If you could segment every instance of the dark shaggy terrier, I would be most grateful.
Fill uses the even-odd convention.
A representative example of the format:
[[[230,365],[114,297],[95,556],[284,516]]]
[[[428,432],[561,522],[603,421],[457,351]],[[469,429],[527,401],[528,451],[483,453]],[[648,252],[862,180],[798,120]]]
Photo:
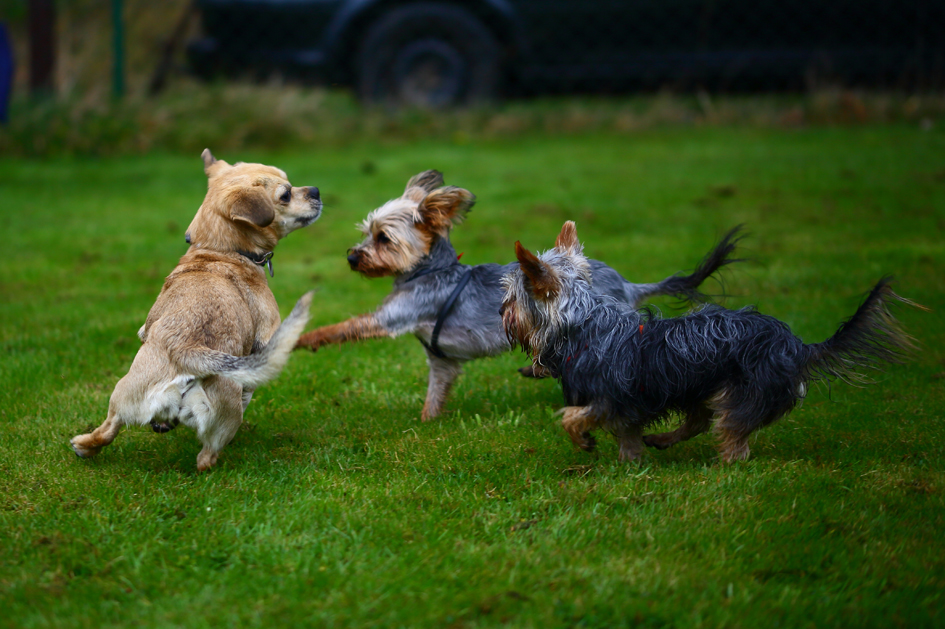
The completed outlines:
[[[553,249],[537,257],[516,243],[516,251],[520,266],[502,279],[506,292],[502,308],[504,326],[511,343],[521,345],[535,362],[561,381],[566,399],[562,424],[576,444],[589,452],[596,444],[589,431],[601,426],[619,438],[621,460],[635,460],[645,445],[662,449],[701,433],[713,425],[719,437],[722,461],[729,462],[748,458],[748,435],[789,413],[805,397],[810,381],[838,379],[863,382],[862,369],[877,369],[882,362],[900,362],[913,346],[887,308],[892,301],[911,303],[892,292],[888,277],[880,281],[850,319],[843,323],[834,335],[822,343],[804,344],[783,322],[749,308],[730,310],[713,305],[679,318],[659,319],[593,292],[588,261],[583,255],[573,221],[565,223]],[[672,432],[643,436],[643,429],[667,418],[674,411],[683,417],[682,425]]]

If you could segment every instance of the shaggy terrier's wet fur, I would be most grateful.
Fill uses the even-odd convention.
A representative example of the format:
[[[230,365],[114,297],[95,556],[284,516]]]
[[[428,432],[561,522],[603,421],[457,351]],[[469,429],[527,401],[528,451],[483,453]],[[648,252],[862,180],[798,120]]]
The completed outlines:
[[[504,277],[503,324],[510,342],[521,346],[534,360],[562,383],[567,406],[561,410],[562,424],[574,443],[590,452],[596,445],[590,430],[602,427],[617,436],[620,460],[637,460],[646,446],[664,449],[712,428],[719,438],[721,459],[727,463],[749,457],[749,434],[780,419],[804,399],[811,381],[827,380],[866,381],[863,369],[878,369],[884,362],[900,362],[913,348],[912,339],[904,333],[887,308],[893,301],[917,305],[893,293],[888,277],[878,282],[855,313],[827,341],[806,345],[782,322],[748,307],[736,311],[712,305],[678,318],[661,319],[594,291],[591,265],[583,254],[573,222],[565,222],[554,248],[537,257],[516,242],[517,267]],[[642,431],[674,414],[682,416],[681,426],[670,432],[644,436]]]

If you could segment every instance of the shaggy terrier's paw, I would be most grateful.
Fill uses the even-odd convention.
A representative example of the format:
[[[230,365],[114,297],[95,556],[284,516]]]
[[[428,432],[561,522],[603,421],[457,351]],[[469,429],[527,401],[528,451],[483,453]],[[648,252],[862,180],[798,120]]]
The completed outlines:
[[[669,448],[670,444],[666,443],[662,437],[662,435],[643,435],[643,441],[646,446],[662,450]]]
[[[547,378],[550,374],[542,367],[533,365],[529,365],[518,369],[519,373],[524,377],[538,379]]]
[[[294,350],[303,349],[308,349],[313,352],[316,352],[322,344],[321,340],[317,337],[313,335],[302,335],[298,340],[293,348]]]
[[[578,444],[581,449],[588,452],[593,452],[597,446],[596,439],[590,432],[582,432],[580,435],[580,440]]]

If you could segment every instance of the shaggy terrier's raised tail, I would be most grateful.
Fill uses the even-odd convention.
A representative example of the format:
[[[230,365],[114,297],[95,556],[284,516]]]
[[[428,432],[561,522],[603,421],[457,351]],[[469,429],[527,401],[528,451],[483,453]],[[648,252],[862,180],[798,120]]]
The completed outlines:
[[[854,314],[840,326],[835,334],[823,342],[809,345],[810,355],[806,366],[812,379],[840,379],[852,384],[870,382],[870,378],[860,370],[880,370],[882,363],[902,363],[917,349],[913,338],[903,331],[900,324],[889,311],[889,304],[899,302],[925,310],[924,306],[899,296],[891,288],[892,278],[886,276],[878,282]]]
[[[264,347],[257,349],[247,356],[240,357],[207,348],[202,348],[190,351],[180,365],[183,370],[199,378],[215,375],[220,375],[235,381],[245,389],[251,390],[277,377],[285,365],[296,342],[303,331],[309,319],[309,311],[314,291],[310,291],[303,295]]]
[[[676,275],[669,277],[654,285],[644,297],[659,294],[672,295],[684,302],[692,304],[711,302],[710,297],[699,290],[700,285],[723,267],[730,264],[743,261],[739,258],[730,258],[740,241],[745,235],[742,231],[742,225],[738,225],[725,234],[721,241],[706,255],[694,271],[688,275]]]

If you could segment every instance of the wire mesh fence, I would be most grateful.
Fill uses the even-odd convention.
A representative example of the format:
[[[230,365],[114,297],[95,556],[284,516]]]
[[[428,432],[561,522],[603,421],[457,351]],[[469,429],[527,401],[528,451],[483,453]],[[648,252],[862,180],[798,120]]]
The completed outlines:
[[[436,107],[480,100],[543,93],[586,92],[609,93],[663,88],[725,90],[803,89],[819,83],[907,89],[942,88],[945,67],[945,2],[930,0],[534,0],[114,0],[46,1],[55,6],[54,24],[56,63],[52,82],[60,93],[112,90],[118,81],[126,81],[130,91],[155,92],[177,78],[263,80],[272,77],[349,89],[368,102],[406,103]],[[11,34],[19,89],[29,85],[32,31],[29,16],[37,0],[0,0],[0,20],[5,20]]]

